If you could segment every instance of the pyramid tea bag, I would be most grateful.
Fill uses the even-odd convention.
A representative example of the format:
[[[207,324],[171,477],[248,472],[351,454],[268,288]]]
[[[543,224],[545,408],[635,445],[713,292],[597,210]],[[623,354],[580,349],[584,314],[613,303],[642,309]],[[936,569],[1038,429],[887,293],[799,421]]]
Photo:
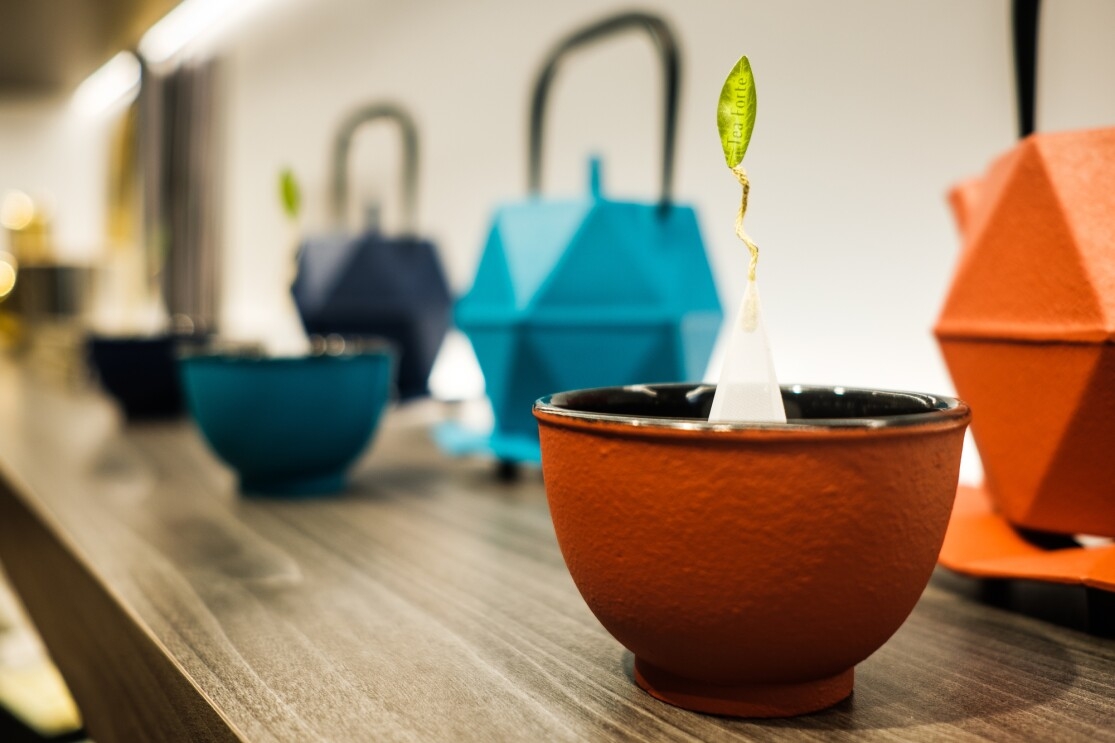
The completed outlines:
[[[765,329],[763,323],[756,281],[749,281],[738,316],[729,331],[728,345],[709,417],[709,421],[736,421],[785,422],[786,418]]]
[[[748,58],[744,56],[738,61],[723,86],[718,105],[717,122],[726,162],[740,184],[742,196],[735,227],[736,233],[750,251],[748,281],[737,317],[729,327],[727,349],[709,416],[710,421],[786,422],[786,418],[765,329],[756,278],[758,248],[744,231],[743,222],[747,207],[750,185],[742,160],[753,130],[756,108],[754,82]]]

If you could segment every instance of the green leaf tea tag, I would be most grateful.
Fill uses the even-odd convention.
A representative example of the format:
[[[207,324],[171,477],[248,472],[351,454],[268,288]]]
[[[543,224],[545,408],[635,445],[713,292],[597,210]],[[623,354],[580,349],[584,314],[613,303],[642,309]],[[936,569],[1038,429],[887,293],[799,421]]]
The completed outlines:
[[[747,234],[743,224],[748,205],[750,182],[742,162],[752,134],[756,111],[756,94],[749,60],[744,56],[739,59],[723,86],[718,102],[717,123],[726,163],[741,186],[741,201],[736,217],[735,232],[750,252],[748,279],[736,322],[730,326],[725,353],[709,416],[709,421],[740,421],[786,423],[786,416],[762,315],[756,279],[758,247]]]
[[[293,171],[289,168],[284,168],[280,174],[280,194],[283,210],[292,220],[297,220],[301,206],[301,194],[299,185]]]
[[[724,154],[728,167],[733,169],[741,163],[748,146],[754,127],[757,103],[753,75],[747,56],[742,56],[736,64],[723,85],[719,99],[717,114],[717,123]]]

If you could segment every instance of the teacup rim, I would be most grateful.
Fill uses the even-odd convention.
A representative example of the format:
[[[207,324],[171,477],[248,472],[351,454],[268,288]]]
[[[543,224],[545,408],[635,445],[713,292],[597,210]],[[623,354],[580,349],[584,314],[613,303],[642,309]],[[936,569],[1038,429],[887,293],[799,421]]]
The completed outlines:
[[[215,341],[196,347],[181,347],[175,352],[179,363],[211,362],[244,365],[272,365],[314,363],[382,357],[394,360],[399,356],[398,345],[386,338],[375,336],[346,339],[346,343],[337,350],[330,349],[325,346],[313,347],[303,354],[269,354],[261,343],[247,342]]]
[[[890,429],[967,423],[971,414],[969,406],[960,399],[937,394],[875,388],[834,385],[788,384],[779,385],[783,393],[796,394],[828,391],[834,394],[861,393],[909,397],[931,406],[930,410],[915,413],[848,418],[791,419],[785,423],[768,422],[722,421],[713,422],[692,418],[663,417],[593,412],[562,407],[555,398],[582,394],[655,389],[681,389],[704,392],[716,387],[715,383],[682,383],[667,383],[611,386],[564,391],[543,396],[534,403],[532,411],[555,417],[590,422],[614,424],[635,429],[650,429],[703,432],[763,431],[768,432],[817,432],[821,431]]]

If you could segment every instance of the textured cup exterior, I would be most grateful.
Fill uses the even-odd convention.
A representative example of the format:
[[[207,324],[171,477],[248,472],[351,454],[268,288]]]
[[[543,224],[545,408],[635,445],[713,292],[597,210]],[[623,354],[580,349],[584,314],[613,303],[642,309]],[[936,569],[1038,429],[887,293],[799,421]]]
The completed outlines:
[[[854,430],[668,430],[569,418],[538,411],[545,483],[554,526],[566,564],[585,601],[607,630],[643,662],[687,678],[724,685],[794,683],[830,677],[850,669],[880,647],[906,619],[928,582],[943,539],[956,490],[965,419],[907,427]]]

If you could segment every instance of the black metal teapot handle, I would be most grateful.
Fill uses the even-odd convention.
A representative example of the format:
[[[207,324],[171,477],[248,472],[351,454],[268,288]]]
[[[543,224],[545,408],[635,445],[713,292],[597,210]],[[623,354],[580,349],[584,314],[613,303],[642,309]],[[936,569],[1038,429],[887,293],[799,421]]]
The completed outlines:
[[[1018,128],[1019,138],[1024,138],[1035,131],[1036,77],[1038,34],[1041,0],[1014,0],[1012,8],[1013,53],[1018,112]]]
[[[647,32],[653,41],[662,65],[664,90],[663,103],[664,112],[663,149],[660,204],[664,209],[670,205],[674,164],[680,72],[680,61],[676,38],[669,25],[659,16],[640,12],[630,12],[613,16],[573,33],[558,44],[548,55],[536,80],[532,96],[530,115],[528,188],[531,194],[538,194],[541,188],[542,172],[542,145],[545,107],[549,89],[560,62],[569,52],[603,38],[631,29],[638,29]]]
[[[417,129],[413,119],[407,111],[394,103],[378,103],[368,105],[355,110],[344,119],[334,140],[332,155],[332,180],[330,205],[334,222],[338,226],[343,226],[349,197],[349,155],[354,134],[363,125],[379,119],[389,119],[397,124],[401,135],[403,150],[403,162],[401,175],[402,199],[402,234],[414,234],[418,163],[419,157]]]

